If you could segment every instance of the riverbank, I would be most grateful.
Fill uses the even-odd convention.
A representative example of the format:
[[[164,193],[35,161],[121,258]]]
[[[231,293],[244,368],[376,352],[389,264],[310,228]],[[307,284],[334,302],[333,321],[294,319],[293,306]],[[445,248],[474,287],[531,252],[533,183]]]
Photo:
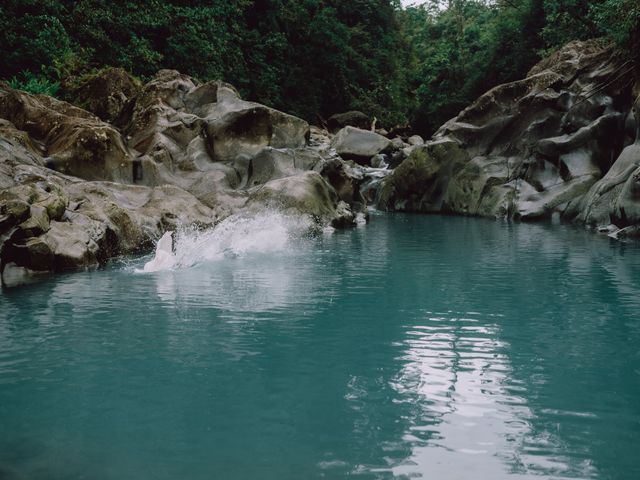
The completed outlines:
[[[220,82],[201,83],[176,71],[163,70],[142,86],[121,69],[107,69],[80,88],[78,102],[88,110],[42,95],[31,95],[0,84],[0,271],[5,287],[39,274],[95,268],[113,257],[151,250],[164,233],[186,228],[210,230],[232,215],[254,215],[273,211],[307,218],[311,230],[320,231],[325,227],[348,228],[366,220],[368,205],[387,210],[581,223],[618,238],[637,237],[640,223],[640,103],[640,85],[624,54],[600,40],[570,43],[532,69],[527,78],[491,89],[426,141],[408,131],[386,131],[360,111],[333,116],[324,129],[263,105],[243,100],[233,86]]]

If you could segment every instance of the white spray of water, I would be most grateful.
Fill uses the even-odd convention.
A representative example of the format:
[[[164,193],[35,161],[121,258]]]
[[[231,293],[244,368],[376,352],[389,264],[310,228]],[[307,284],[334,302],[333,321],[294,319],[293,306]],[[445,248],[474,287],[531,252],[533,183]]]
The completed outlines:
[[[186,228],[175,233],[175,250],[171,249],[172,234],[168,231],[158,242],[154,259],[144,265],[144,272],[151,272],[191,267],[199,263],[219,260],[226,257],[240,257],[250,254],[263,254],[283,251],[293,247],[293,244],[305,237],[314,225],[310,217],[285,215],[277,212],[266,211],[259,213],[232,215],[210,230],[200,231]]]
[[[172,250],[173,237],[171,232],[166,232],[157,243],[156,252],[154,259],[146,263],[144,267],[144,272],[152,272],[171,269],[174,267],[176,260]]]

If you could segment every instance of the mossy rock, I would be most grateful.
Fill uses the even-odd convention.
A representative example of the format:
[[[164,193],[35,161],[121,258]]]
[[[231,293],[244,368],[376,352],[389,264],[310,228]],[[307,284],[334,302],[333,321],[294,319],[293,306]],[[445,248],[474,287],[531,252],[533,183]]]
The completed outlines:
[[[63,96],[71,103],[93,113],[105,121],[111,123],[118,123],[127,102],[143,89],[141,81],[131,75],[121,68],[106,67],[79,76],[70,78],[65,81]]]
[[[415,147],[407,159],[403,161],[385,181],[382,187],[378,203],[378,207],[384,210],[390,210],[420,212],[435,212],[441,209],[443,200],[450,178],[468,163],[469,158],[466,152],[460,148],[456,142],[448,140],[443,140]]]

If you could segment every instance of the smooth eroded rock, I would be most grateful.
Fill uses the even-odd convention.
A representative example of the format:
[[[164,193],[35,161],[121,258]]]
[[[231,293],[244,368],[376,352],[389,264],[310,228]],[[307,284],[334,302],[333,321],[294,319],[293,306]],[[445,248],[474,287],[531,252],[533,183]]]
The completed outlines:
[[[346,159],[352,159],[363,164],[368,164],[373,156],[386,150],[390,145],[390,141],[386,138],[374,132],[359,129],[352,127],[345,127],[338,132],[332,142],[332,146],[340,156]]]

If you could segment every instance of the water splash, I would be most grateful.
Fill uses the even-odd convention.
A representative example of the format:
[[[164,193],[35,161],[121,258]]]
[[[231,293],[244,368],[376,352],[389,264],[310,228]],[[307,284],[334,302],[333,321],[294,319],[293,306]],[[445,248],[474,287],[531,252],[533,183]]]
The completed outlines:
[[[150,272],[187,268],[205,262],[214,261],[230,257],[241,257],[251,254],[265,254],[284,251],[293,248],[310,235],[315,225],[310,217],[301,215],[287,215],[273,211],[263,211],[259,213],[243,213],[230,216],[212,229],[201,231],[193,229],[180,229],[174,235],[174,247],[172,252],[171,245],[172,234],[168,232],[158,242],[155,256],[150,262],[146,263],[143,272]]]
[[[171,269],[175,264],[176,259],[173,253],[173,232],[166,232],[157,243],[155,257],[144,265],[144,272],[152,272]]]

